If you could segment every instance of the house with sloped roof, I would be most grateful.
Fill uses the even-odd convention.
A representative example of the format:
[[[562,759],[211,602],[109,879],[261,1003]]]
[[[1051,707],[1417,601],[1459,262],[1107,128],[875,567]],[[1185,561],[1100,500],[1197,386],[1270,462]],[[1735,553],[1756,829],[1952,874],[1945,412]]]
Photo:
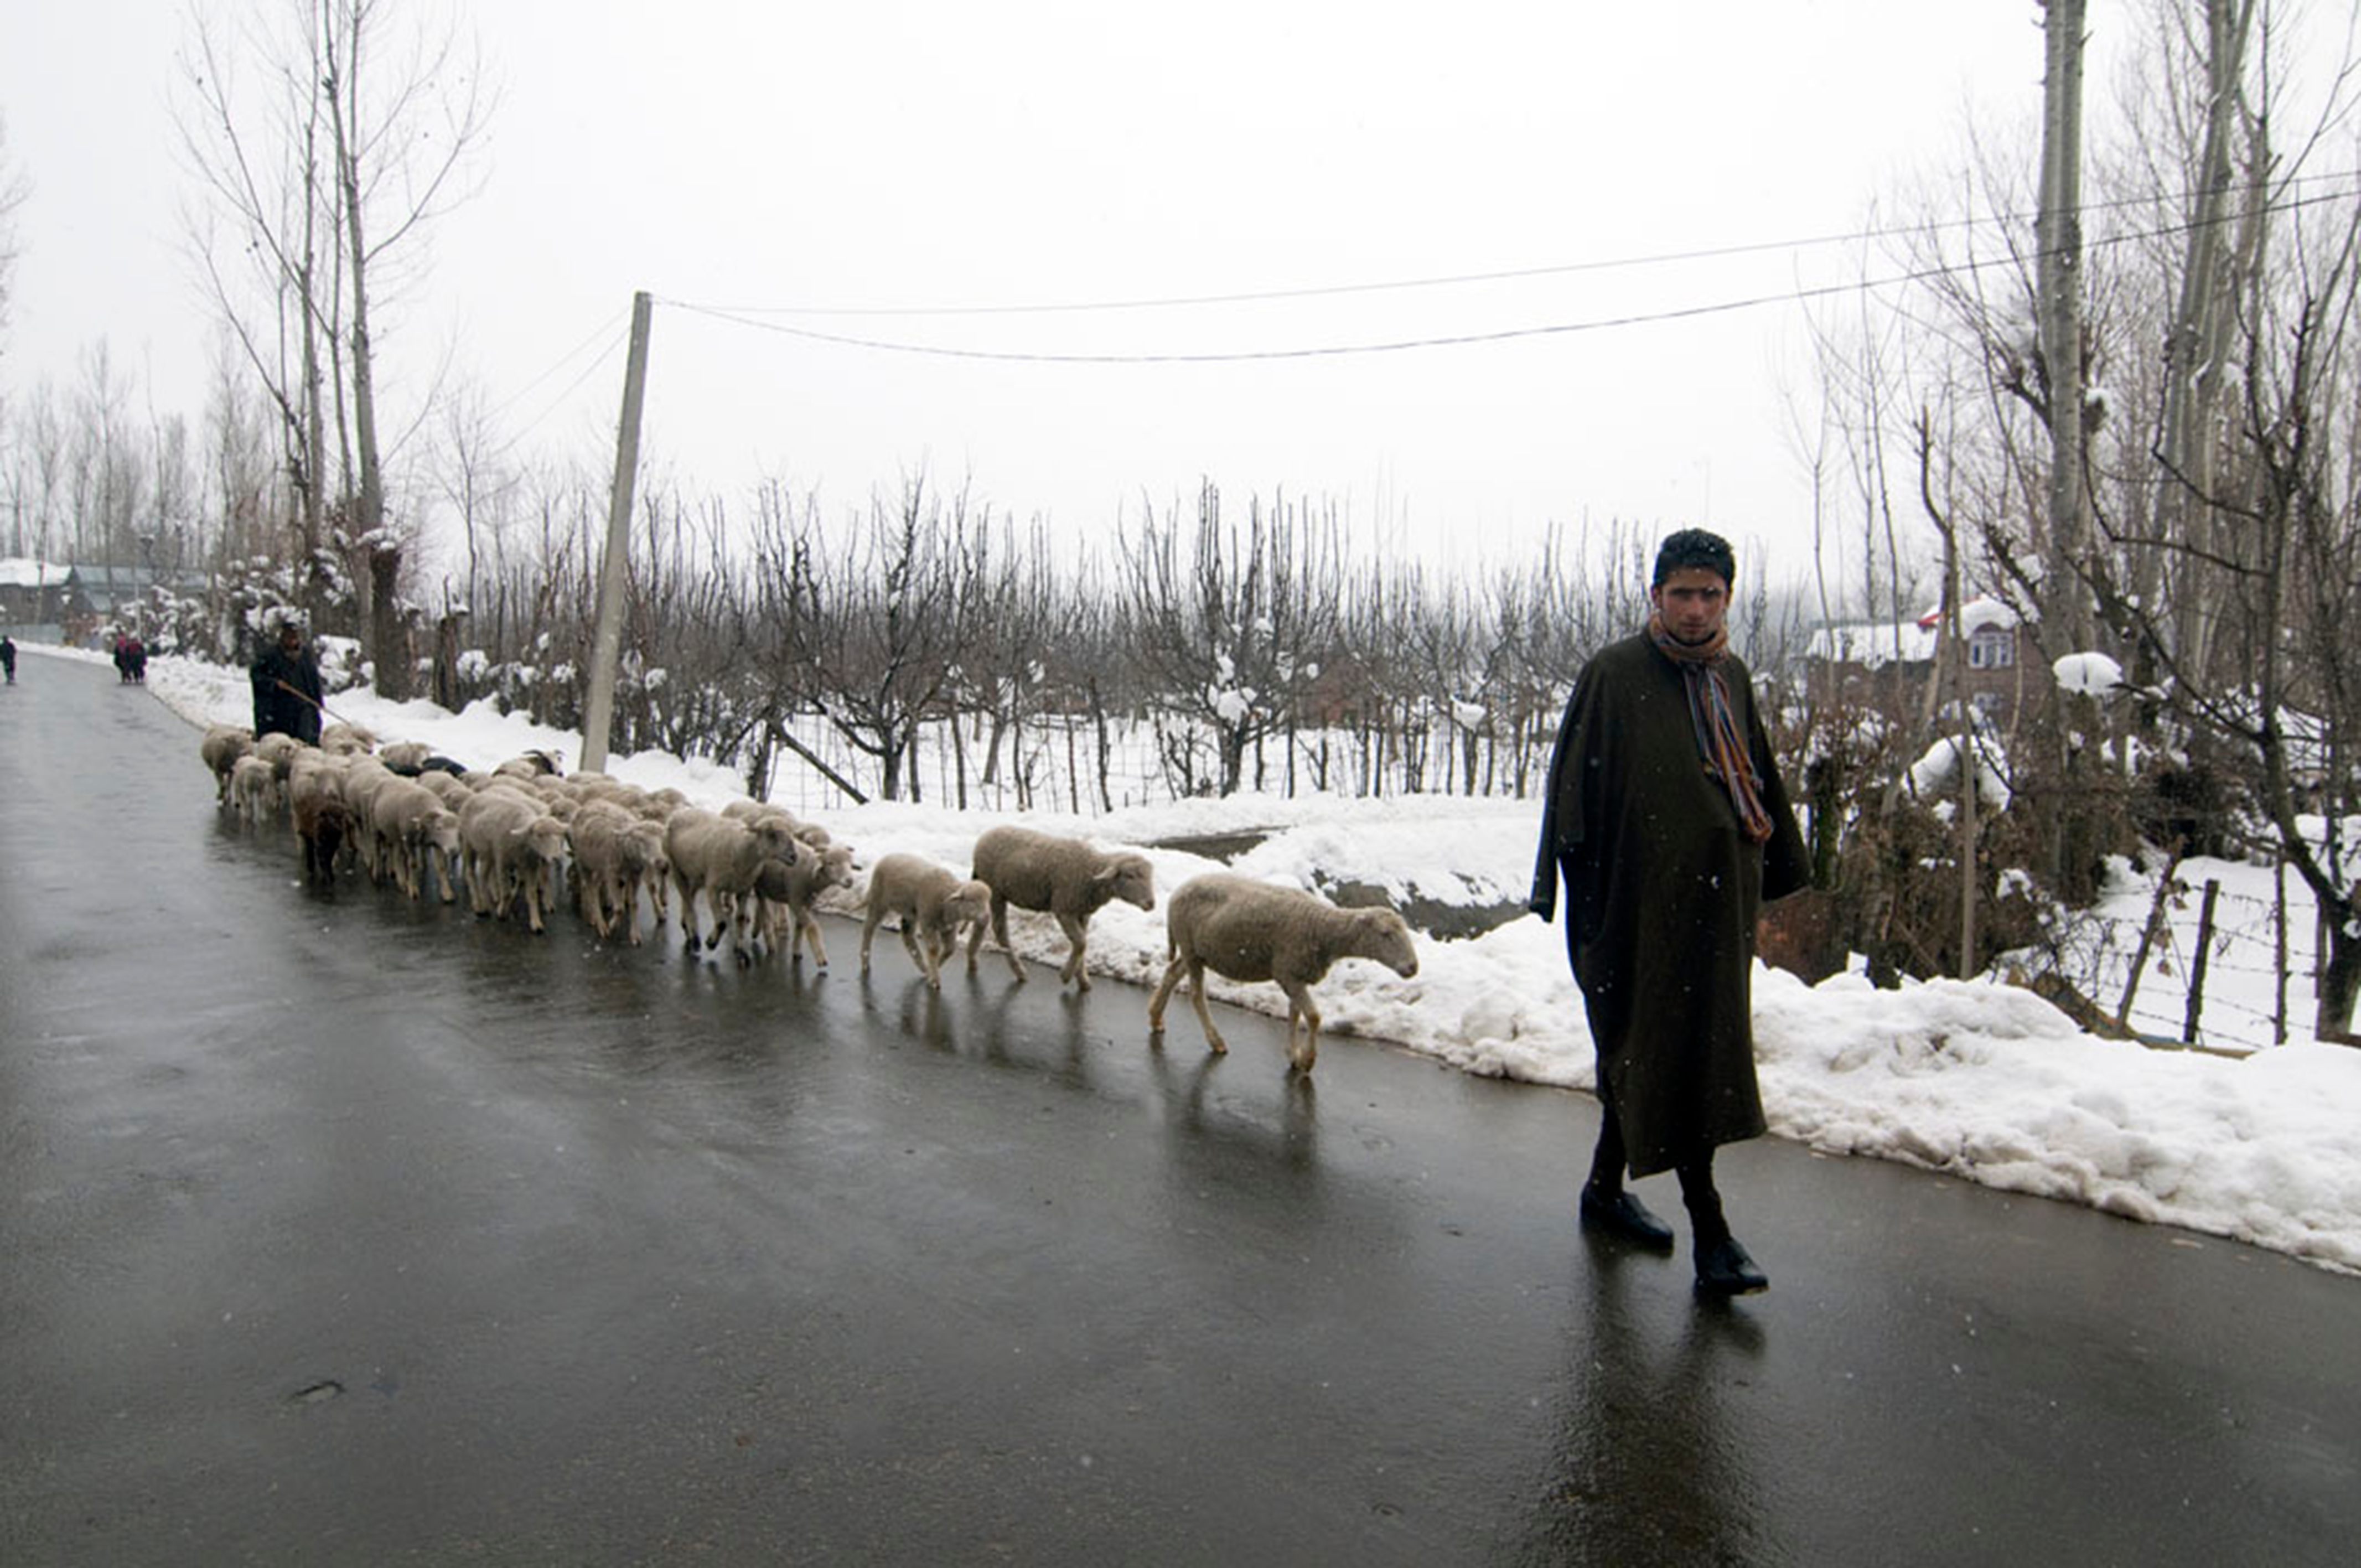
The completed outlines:
[[[1938,605],[1909,623],[1872,620],[1826,624],[1813,631],[1805,651],[1814,699],[1861,703],[1900,714],[1924,711],[1929,684],[1940,677],[1946,631],[1944,609]],[[1988,596],[1980,596],[1960,607],[1960,634],[1965,641],[1962,677],[1969,700],[1989,719],[2004,724],[2049,684],[2040,677],[2040,657],[2028,623],[2008,606]]]
[[[64,613],[71,567],[27,557],[0,557],[0,622],[17,624],[52,624],[61,620]]]

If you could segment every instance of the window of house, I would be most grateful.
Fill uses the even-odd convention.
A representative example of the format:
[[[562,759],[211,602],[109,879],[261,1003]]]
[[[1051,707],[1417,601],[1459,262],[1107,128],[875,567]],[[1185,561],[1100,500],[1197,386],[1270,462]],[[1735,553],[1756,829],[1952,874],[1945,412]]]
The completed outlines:
[[[1968,663],[1972,669],[2000,669],[2013,666],[2015,660],[2015,641],[2013,634],[2006,630],[1995,629],[1975,632],[1970,639]]]

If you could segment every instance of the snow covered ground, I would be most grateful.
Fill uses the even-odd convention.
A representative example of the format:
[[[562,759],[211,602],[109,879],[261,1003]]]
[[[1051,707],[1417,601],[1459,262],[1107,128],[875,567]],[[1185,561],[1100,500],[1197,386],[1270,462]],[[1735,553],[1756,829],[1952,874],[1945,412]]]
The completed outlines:
[[[1881,992],[1852,973],[1810,987],[1782,971],[1758,968],[1753,993],[1763,1093],[1773,1132],[1826,1152],[1898,1159],[1992,1186],[2249,1242],[2343,1271],[2361,1269],[2361,1052],[2309,1036],[2311,904],[2291,894],[2293,1037],[2237,1057],[2170,1050],[2092,1037],[2032,993],[1994,982],[1932,981]],[[1519,903],[1529,883],[1539,810],[1533,803],[1433,796],[1376,800],[1249,796],[1129,807],[1098,818],[1034,812],[1025,823],[1142,847],[1174,839],[1257,831],[1266,836],[1229,869],[1308,887],[1355,880],[1444,904]],[[1421,973],[1408,981],[1357,959],[1339,965],[1318,992],[1333,1035],[1396,1042],[1464,1070],[1567,1088],[1592,1087],[1591,1048],[1556,928],[1523,915],[1474,939],[1419,938]],[[2212,861],[2181,867],[2184,883],[2223,882],[2224,959],[2209,978],[2206,1003],[2268,1043],[2278,975],[2267,926],[2274,892],[2269,870]],[[489,766],[532,747],[579,757],[579,739],[478,707],[460,715],[347,691],[331,707],[388,739],[420,740],[471,766]],[[865,861],[899,849],[963,867],[975,837],[1005,816],[882,802],[818,817]],[[250,719],[243,673],[169,658],[150,661],[150,691],[193,723]],[[1161,915],[1113,905],[1093,923],[1093,970],[1146,986],[1161,971]],[[2134,1020],[2177,1033],[2196,919],[2194,898],[2181,900],[2142,985]],[[614,775],[716,805],[743,792],[733,773],[705,762],[643,753],[609,763]],[[1062,953],[1062,940],[1046,917],[1012,915],[1012,937],[1030,958]],[[2153,889],[2127,869],[2108,912],[2136,937]],[[1166,891],[1216,862],[1177,848],[1147,849]],[[1283,1015],[1276,987],[1215,985],[1217,997]],[[1195,1028],[1185,1012],[1170,1024],[1180,1040]]]

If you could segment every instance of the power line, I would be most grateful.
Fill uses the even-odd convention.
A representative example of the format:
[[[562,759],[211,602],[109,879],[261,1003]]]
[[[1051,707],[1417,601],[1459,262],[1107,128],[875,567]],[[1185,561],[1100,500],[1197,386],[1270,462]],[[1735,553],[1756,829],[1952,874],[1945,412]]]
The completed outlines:
[[[1866,243],[1905,236],[2032,223],[2037,213],[2013,212],[1972,216],[1932,224],[1899,225],[1837,233],[1513,269],[1476,271],[1430,277],[1204,294],[1088,301],[919,306],[714,305],[700,308],[724,318],[774,316],[907,318],[1085,313],[1191,308],[1446,288],[1653,267]],[[2150,196],[2083,205],[2082,213],[2104,213],[2160,205],[2176,198]],[[2291,177],[2280,188],[2361,180],[2361,170]],[[2180,232],[2169,226],[2155,233]]]
[[[1087,365],[1218,364],[1348,356],[1456,347],[1676,322],[1857,293],[1868,293],[1944,278],[1973,275],[1990,268],[2012,266],[2019,258],[1977,258],[1918,269],[1888,276],[1618,316],[1373,342],[1251,350],[1142,353],[1093,353],[980,349],[862,337],[754,319],[741,311],[667,299],[664,302],[682,310],[749,328],[805,340],[883,352],[995,362]],[[2197,224],[2178,224],[2087,242],[2086,248],[2113,247],[2192,231]],[[2276,204],[2270,211],[2284,212],[2352,198],[2357,192],[2345,190]]]

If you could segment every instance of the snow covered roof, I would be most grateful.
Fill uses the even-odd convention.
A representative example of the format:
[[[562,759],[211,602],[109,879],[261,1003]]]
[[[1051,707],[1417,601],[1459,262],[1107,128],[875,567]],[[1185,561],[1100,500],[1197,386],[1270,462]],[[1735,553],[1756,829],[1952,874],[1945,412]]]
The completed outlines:
[[[1987,630],[2015,628],[2020,619],[2015,610],[1987,595],[1979,595],[1960,607],[1960,619],[1962,634],[1971,636]],[[1943,616],[1943,607],[1938,604],[1923,613],[1917,623],[1920,628],[1931,630],[1938,627]]]
[[[21,557],[0,557],[0,587],[29,588],[63,585],[71,568],[61,565]]]
[[[1904,663],[1930,662],[1937,656],[1943,612],[1939,605],[1925,612],[1915,624],[1892,624],[1877,621],[1833,623],[1816,629],[1806,645],[1806,658],[1875,668],[1898,660]],[[1980,596],[1960,608],[1962,632],[1970,638],[1987,631],[2013,630],[2021,619],[2009,607],[1987,596]]]
[[[1854,622],[1822,626],[1813,632],[1806,648],[1807,659],[1875,668],[1898,660],[1905,663],[1931,661],[1935,655],[1938,639],[1933,630],[1916,626],[1874,622]]]

